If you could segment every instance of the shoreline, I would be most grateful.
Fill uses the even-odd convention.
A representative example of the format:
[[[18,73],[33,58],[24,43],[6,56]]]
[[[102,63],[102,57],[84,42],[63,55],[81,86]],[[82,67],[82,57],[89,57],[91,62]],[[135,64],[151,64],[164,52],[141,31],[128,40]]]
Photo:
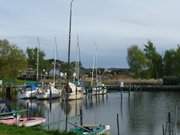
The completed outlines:
[[[68,132],[66,133],[67,132],[52,131],[48,131],[39,127],[31,127],[27,128],[25,127],[9,126],[1,124],[0,125],[0,135],[76,135],[76,134]]]

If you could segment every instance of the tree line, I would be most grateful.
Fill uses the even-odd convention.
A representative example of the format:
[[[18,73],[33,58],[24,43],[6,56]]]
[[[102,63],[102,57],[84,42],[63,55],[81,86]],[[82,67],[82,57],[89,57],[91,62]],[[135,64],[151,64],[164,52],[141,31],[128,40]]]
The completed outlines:
[[[19,48],[15,45],[10,43],[8,40],[4,39],[5,40],[0,40],[0,80],[14,80],[25,71],[29,68],[32,68],[36,73],[37,71],[37,56],[38,56],[39,62],[39,73],[42,73],[44,70],[48,72],[49,71],[54,67],[54,59],[46,59],[46,54],[41,50],[37,48],[27,48],[25,52]],[[71,62],[70,66],[65,62],[58,60],[57,59],[57,63],[61,65],[61,72],[68,72],[68,71],[72,73],[74,70],[74,69],[76,62]],[[80,67],[82,67],[81,63],[80,62]]]
[[[152,41],[148,41],[144,46],[144,48],[142,49],[137,46],[139,45],[132,45],[132,46],[128,48],[128,52],[127,59],[130,70],[136,78],[153,78],[158,79],[156,78],[161,78],[169,76],[170,77],[174,76],[179,77],[180,75],[180,47],[178,44],[176,49],[170,49],[166,50],[164,54],[160,54],[157,50],[153,42]]]

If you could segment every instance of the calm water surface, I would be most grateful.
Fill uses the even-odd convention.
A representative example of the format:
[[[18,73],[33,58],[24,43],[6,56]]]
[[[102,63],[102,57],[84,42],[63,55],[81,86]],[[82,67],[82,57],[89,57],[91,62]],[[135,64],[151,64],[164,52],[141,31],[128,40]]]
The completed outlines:
[[[121,93],[117,92],[115,93],[110,93],[106,96],[100,96],[86,97],[82,100],[68,102],[67,110],[69,123],[73,123],[79,124],[79,111],[81,106],[83,110],[83,114],[84,124],[109,124],[111,127],[111,131],[112,135],[117,135],[117,130],[116,117],[117,113],[119,114],[120,130],[120,135],[162,135],[162,126],[166,121],[168,112],[172,112],[172,116],[175,117],[175,112],[176,112],[180,112],[180,109],[177,109],[179,111],[174,111],[180,106],[180,93],[174,92],[132,92],[129,94],[125,92]],[[65,116],[66,104],[59,100],[56,100],[51,102],[47,101],[39,101],[33,100],[30,104],[31,110],[35,115],[40,114],[47,118],[47,122],[43,126],[44,128],[49,129],[56,129],[63,130],[65,127]],[[27,102],[31,102],[28,100],[19,100],[16,106],[25,107]],[[177,118],[180,122],[180,115],[177,114]],[[71,124],[69,124],[69,129],[73,127]],[[177,127],[177,132],[180,133],[179,129]]]

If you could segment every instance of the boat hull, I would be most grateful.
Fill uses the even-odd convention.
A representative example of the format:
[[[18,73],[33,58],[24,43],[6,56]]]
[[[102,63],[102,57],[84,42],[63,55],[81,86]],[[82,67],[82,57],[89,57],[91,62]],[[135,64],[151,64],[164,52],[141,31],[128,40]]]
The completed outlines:
[[[18,118],[20,119],[16,118],[2,119],[0,121],[1,124],[10,125],[14,125],[28,127],[37,126],[42,124],[46,122],[46,119],[41,117],[32,117],[30,118]]]
[[[27,99],[36,98],[37,91],[26,91],[21,93],[20,91],[18,94],[18,98],[21,99]]]
[[[102,95],[107,94],[107,89],[105,88],[92,88],[92,95]]]
[[[37,94],[36,97],[37,99],[41,100],[45,99],[43,100],[48,99],[55,99],[60,98],[60,94],[59,93],[55,94],[51,94],[51,97],[50,94]]]
[[[81,134],[90,135],[110,135],[110,126],[108,125],[84,125],[84,126],[73,128],[75,129],[71,129],[71,132],[76,133],[78,135],[83,135]]]

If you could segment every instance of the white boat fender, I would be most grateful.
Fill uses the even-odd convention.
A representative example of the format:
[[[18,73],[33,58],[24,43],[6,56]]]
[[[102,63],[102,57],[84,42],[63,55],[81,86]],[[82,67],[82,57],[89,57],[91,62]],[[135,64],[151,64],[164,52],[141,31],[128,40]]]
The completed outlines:
[[[110,130],[110,125],[105,125],[105,129],[108,130]]]

